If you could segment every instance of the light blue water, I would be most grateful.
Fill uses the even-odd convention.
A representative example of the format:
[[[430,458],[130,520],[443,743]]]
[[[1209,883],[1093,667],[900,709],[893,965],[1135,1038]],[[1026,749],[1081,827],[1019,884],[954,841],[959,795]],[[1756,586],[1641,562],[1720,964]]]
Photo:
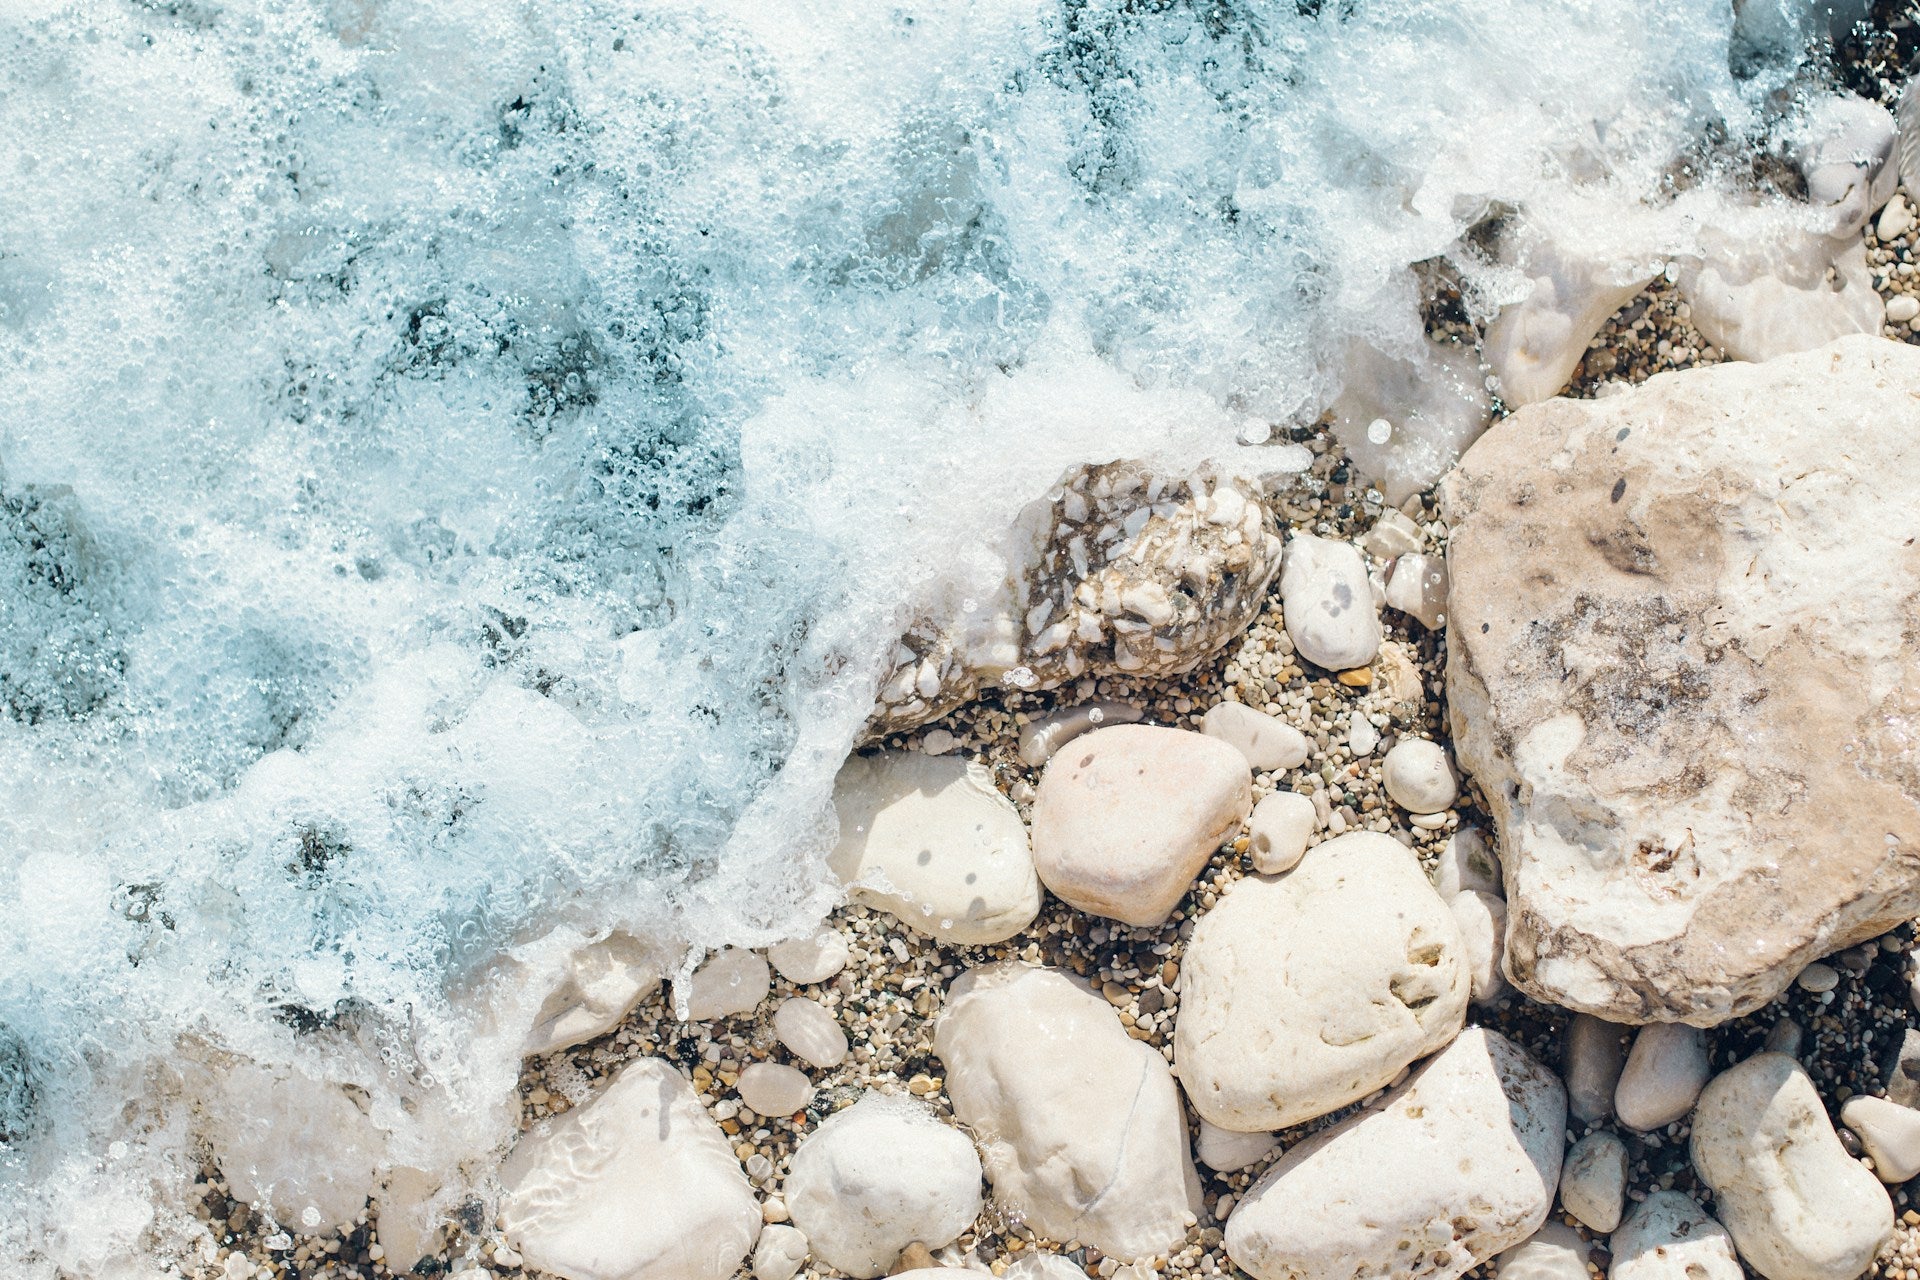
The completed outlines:
[[[1071,463],[1132,453],[1191,463],[1259,420],[1314,414],[1336,388],[1327,357],[1355,333],[1406,350],[1420,335],[1411,262],[1454,252],[1479,303],[1510,295],[1514,280],[1458,251],[1464,230],[1492,209],[1523,208],[1569,231],[1639,225],[1637,251],[1669,252],[1687,232],[1661,193],[1669,162],[1712,128],[1739,158],[1782,71],[1740,84],[1728,76],[1726,3],[1598,0],[1292,1],[800,0],[478,3],[473,0],[14,0],[0,15],[0,891],[0,1252],[11,1275],[111,1274],[117,1259],[165,1259],[181,1239],[168,1188],[193,1165],[194,1100],[228,1053],[359,1086],[398,1160],[438,1170],[497,1149],[516,1066],[509,1039],[475,1041],[478,1003],[451,998],[499,948],[618,922],[700,943],[767,941],[830,903],[819,872],[826,786],[868,710],[876,662],[911,609],[997,573],[989,535]],[[1717,207],[1711,156],[1689,217]],[[1607,175],[1572,185],[1583,148]]]

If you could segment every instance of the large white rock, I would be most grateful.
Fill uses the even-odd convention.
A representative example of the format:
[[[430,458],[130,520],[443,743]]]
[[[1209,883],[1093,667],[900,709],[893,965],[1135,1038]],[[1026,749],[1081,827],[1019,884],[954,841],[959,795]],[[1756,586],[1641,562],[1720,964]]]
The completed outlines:
[[[976,1219],[982,1206],[980,1161],[968,1136],[936,1119],[922,1103],[869,1092],[857,1104],[829,1118],[794,1150],[785,1184],[786,1202],[794,1224],[805,1233],[815,1257],[852,1277],[884,1276],[908,1244],[918,1241],[933,1250],[948,1244]]]
[[[1842,1107],[1840,1121],[1857,1135],[1867,1155],[1873,1160],[1876,1174],[1883,1182],[1890,1184],[1903,1183],[1920,1174],[1920,1111],[1879,1097],[1860,1095],[1849,1099]]]
[[[1470,1028],[1378,1104],[1290,1149],[1240,1201],[1225,1226],[1230,1259],[1259,1280],[1349,1280],[1356,1275],[1451,1279],[1534,1233],[1548,1217],[1560,1171],[1566,1098],[1557,1078],[1515,1045],[1489,1030]]]
[[[1207,711],[1202,719],[1201,732],[1231,745],[1245,757],[1249,766],[1257,773],[1296,768],[1308,758],[1309,746],[1304,734],[1281,719],[1241,703],[1228,701],[1218,704]]]
[[[1449,1042],[1463,1023],[1470,988],[1458,925],[1409,850],[1387,836],[1363,831],[1317,844],[1285,877],[1244,877],[1199,921],[1182,966],[1182,998],[1175,1031],[1176,1058],[1186,1095],[1201,1117],[1223,1128],[1251,1132],[1283,1128],[1332,1111],[1389,1083],[1404,1066]]]
[[[1498,1280],[1588,1280],[1587,1261],[1590,1248],[1576,1230],[1551,1219],[1531,1237],[1500,1255],[1496,1271]]]
[[[1201,1210],[1200,1187],[1190,1159],[1185,1118],[1167,1063],[1152,1048],[1127,1036],[1111,1004],[1062,972],[1004,962],[971,970],[954,982],[936,1026],[934,1047],[946,1070],[946,1086],[956,1117],[977,1136],[996,1200],[1039,1233],[1060,1241],[1077,1239],[1125,1262],[1174,1250]]]
[[[742,1170],[722,1131],[700,1104],[690,1085],[665,1061],[645,1057],[631,1063],[590,1102],[524,1133],[499,1173],[504,1194],[499,1215],[508,1239],[529,1265],[568,1280],[728,1280],[754,1245],[761,1225],[761,1213]]]
[[[1614,1110],[1623,1125],[1642,1131],[1654,1130],[1685,1117],[1712,1073],[1705,1036],[1699,1029],[1682,1024],[1661,1023],[1644,1026],[1636,1035],[1616,1086]]]
[[[1296,532],[1288,543],[1281,576],[1284,622],[1298,653],[1308,661],[1335,671],[1363,667],[1371,663],[1380,646],[1383,633],[1363,554],[1350,544]]]
[[[1682,272],[1678,285],[1690,305],[1692,322],[1706,340],[1734,358],[1758,363],[1814,349],[1850,335],[1878,335],[1885,318],[1885,303],[1874,288],[1863,241],[1856,237],[1842,244],[1818,233],[1802,232],[1779,243],[1736,242],[1722,246]]]
[[[1760,1053],[1719,1074],[1701,1094],[1692,1122],[1691,1153],[1696,1171],[1714,1193],[1717,1211],[1747,1264],[1770,1280],[1848,1280],[1862,1273],[1894,1229],[1893,1203],[1878,1180],[1846,1153],[1832,1127],[1810,1077],[1795,1059],[1777,1053]]]
[[[1449,705],[1457,759],[1477,781],[1495,816],[1509,904],[1508,976],[1533,997],[1619,1022],[1684,1021],[1707,1027],[1765,1004],[1811,961],[1920,913],[1920,763],[1904,726],[1920,711],[1920,637],[1909,621],[1920,606],[1920,543],[1908,545],[1912,493],[1920,481],[1920,349],[1864,337],[1756,367],[1737,363],[1657,377],[1633,392],[1595,401],[1553,400],[1522,410],[1490,429],[1442,485],[1450,535]]]
[[[207,1108],[203,1131],[235,1199],[261,1206],[283,1226],[305,1234],[351,1223],[365,1209],[385,1154],[385,1135],[340,1087],[291,1071],[242,1062],[221,1073],[218,1097]]]
[[[1029,925],[1039,911],[1040,891],[1025,827],[1014,805],[997,791],[985,766],[960,757],[935,757],[901,751],[849,758],[835,782],[834,805],[840,824],[840,838],[828,861],[856,902],[889,912],[916,931],[947,942],[979,946],[1004,940]]]
[[[1744,1274],[1729,1233],[1688,1196],[1673,1190],[1657,1190],[1647,1196],[1609,1240],[1612,1262],[1607,1280],[1743,1280]]]
[[[1560,1186],[1561,1201],[1564,1209],[1588,1228],[1602,1234],[1611,1232],[1619,1225],[1624,1207],[1629,1158],[1624,1141],[1610,1131],[1600,1130],[1586,1136],[1569,1149],[1564,1162]]]
[[[1246,760],[1237,749],[1216,738],[1183,730],[1124,724],[1089,732],[1047,763],[1032,809],[1033,858],[1041,879],[1054,894],[1078,909],[1141,926],[1163,923],[1221,843],[1243,823],[1251,808],[1251,786]]]

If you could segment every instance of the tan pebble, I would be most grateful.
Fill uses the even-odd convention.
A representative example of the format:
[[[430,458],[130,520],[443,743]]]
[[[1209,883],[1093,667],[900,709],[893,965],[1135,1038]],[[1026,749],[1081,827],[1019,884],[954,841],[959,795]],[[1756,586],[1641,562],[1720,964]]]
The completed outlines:
[[[1130,996],[1125,987],[1117,983],[1109,981],[1102,984],[1102,994],[1110,1003],[1117,1007],[1123,1007],[1130,1002]]]
[[[756,1153],[756,1147],[751,1142],[742,1142],[735,1147],[735,1155],[744,1162]]]
[[[889,1275],[896,1275],[909,1271],[937,1268],[939,1264],[925,1245],[919,1242],[912,1242],[904,1249],[889,1272]]]
[[[1368,668],[1353,668],[1339,673],[1337,679],[1343,685],[1356,688],[1364,688],[1369,687],[1372,681],[1372,671]]]
[[[1168,960],[1162,966],[1160,972],[1161,982],[1163,987],[1170,989],[1177,980],[1179,975],[1179,967],[1176,961]]]

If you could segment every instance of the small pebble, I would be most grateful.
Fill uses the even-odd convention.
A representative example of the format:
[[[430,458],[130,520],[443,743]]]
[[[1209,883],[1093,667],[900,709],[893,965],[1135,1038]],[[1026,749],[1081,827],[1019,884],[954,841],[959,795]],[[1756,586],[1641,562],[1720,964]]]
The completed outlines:
[[[736,1086],[741,1102],[762,1116],[775,1117],[789,1116],[805,1108],[814,1096],[815,1090],[807,1076],[793,1067],[771,1063],[754,1063],[741,1072]]]
[[[1451,764],[1444,749],[1437,744],[1423,739],[1407,738],[1396,743],[1387,753],[1383,763],[1384,784],[1390,797],[1403,808],[1413,813],[1434,813],[1449,808],[1458,797],[1458,784]]]
[[[1803,990],[1813,993],[1824,993],[1832,990],[1838,985],[1839,973],[1834,967],[1816,961],[1801,971],[1796,980],[1796,985]]]

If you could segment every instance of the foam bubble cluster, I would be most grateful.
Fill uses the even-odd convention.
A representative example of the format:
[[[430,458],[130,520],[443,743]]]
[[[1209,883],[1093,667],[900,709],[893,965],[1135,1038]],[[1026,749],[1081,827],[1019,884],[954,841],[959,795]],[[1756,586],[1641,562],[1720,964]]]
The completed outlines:
[[[1629,6],[1609,0],[1283,0],[884,0],[490,4],[469,0],[144,0],[102,5],[26,0],[0,27],[0,652],[0,1253],[11,1276],[147,1274],[196,1244],[172,1191],[199,1166],[202,1139],[255,1107],[300,1131],[300,1091],[346,1086],[372,1137],[341,1145],[381,1170],[483,1171],[508,1140],[528,974],[612,926],[697,947],[775,940],[826,910],[827,794],[902,624],[931,592],[987,591],[1005,568],[992,536],[1072,465],[1136,456],[1186,468],[1317,413],[1339,389],[1337,355],[1352,338],[1404,352],[1422,340],[1416,263],[1448,255],[1483,298],[1511,284],[1466,238],[1488,216],[1521,208],[1572,235],[1667,198],[1676,157],[1694,155],[1693,186],[1720,190],[1704,138],[1738,155],[1792,68],[1732,77],[1725,0]],[[338,1190],[323,1149],[304,1178]],[[1683,218],[1635,249],[1674,249]]]

